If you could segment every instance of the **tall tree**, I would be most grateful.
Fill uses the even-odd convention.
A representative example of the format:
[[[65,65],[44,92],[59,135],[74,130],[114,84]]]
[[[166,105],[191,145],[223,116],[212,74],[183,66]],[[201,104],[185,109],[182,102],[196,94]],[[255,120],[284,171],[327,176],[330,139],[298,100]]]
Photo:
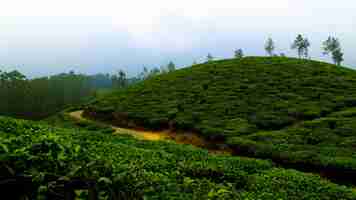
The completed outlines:
[[[343,55],[344,55],[341,50],[342,49],[336,49],[336,50],[332,52],[332,58],[334,61],[336,65],[340,66],[342,61],[344,61]]]
[[[209,62],[213,60],[215,58],[209,53],[207,56],[207,61]]]
[[[308,39],[306,37],[304,40],[304,56],[305,58],[309,58],[309,48],[311,44],[310,43]]]
[[[119,73],[119,78],[121,86],[124,87],[127,85],[127,81],[126,74],[123,70],[120,70]]]
[[[235,58],[239,59],[243,58],[244,54],[243,55],[243,50],[241,49],[237,49],[239,50],[235,50],[234,55]]]
[[[343,54],[341,48],[340,42],[339,42],[338,38],[333,37],[329,36],[327,40],[323,42],[322,46],[323,52],[324,55],[328,55],[331,54],[333,60],[336,65],[340,65],[343,60]]]
[[[148,67],[144,67],[143,70],[143,72],[146,76],[149,72],[147,68]]]
[[[175,65],[171,60],[167,66],[168,72],[170,72],[175,71],[176,67]]]
[[[155,67],[154,68],[150,70],[149,77],[151,77],[161,74],[161,70],[159,68]]]
[[[24,75],[17,71],[12,71],[10,72],[0,72],[0,115],[7,115],[31,119],[39,119],[50,115],[64,108],[64,106],[77,104],[83,102],[83,100],[91,95],[93,90],[91,81],[90,81],[88,76],[77,74],[73,72],[60,74],[49,77],[31,79],[27,79]]]
[[[149,73],[149,72],[146,66],[145,67],[144,65],[143,70],[139,75],[140,76],[138,76],[140,80],[144,80],[148,77]]]
[[[300,34],[299,34],[294,41],[291,47],[292,50],[296,49],[298,54],[298,57],[301,58],[304,56],[306,58],[308,58],[309,54],[309,50],[310,44],[309,40],[306,38],[302,38],[304,37]]]
[[[123,88],[127,86],[127,81],[126,74],[123,70],[119,70],[118,73],[113,75],[112,78],[113,86],[117,88]]]
[[[269,56],[273,56],[274,54],[275,47],[274,42],[272,39],[273,38],[268,38],[265,45],[265,50]]]

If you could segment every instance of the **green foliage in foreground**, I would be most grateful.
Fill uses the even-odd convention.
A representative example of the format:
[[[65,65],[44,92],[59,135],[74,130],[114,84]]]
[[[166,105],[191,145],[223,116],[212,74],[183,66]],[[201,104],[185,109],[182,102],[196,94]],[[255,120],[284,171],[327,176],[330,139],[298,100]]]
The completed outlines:
[[[114,195],[123,199],[262,199],[356,199],[356,194],[349,188],[330,183],[317,176],[296,171],[276,168],[268,161],[236,157],[229,157],[209,155],[207,151],[187,145],[180,145],[168,142],[154,142],[140,141],[128,136],[116,136],[99,132],[60,128],[52,128],[46,125],[25,121],[6,118],[0,118],[0,150],[1,176],[20,174],[32,175],[35,185],[41,186],[38,192],[34,191],[34,197],[41,197],[48,189],[47,185],[49,181],[77,177],[96,180],[100,189],[100,194],[102,198]]]

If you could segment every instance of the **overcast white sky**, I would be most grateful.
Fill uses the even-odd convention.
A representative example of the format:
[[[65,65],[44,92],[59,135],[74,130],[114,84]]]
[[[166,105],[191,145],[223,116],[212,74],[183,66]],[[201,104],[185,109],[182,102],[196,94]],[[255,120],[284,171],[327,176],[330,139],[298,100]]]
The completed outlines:
[[[277,52],[283,52],[290,56],[295,56],[294,52],[289,49],[290,45],[297,33],[305,34],[312,43],[311,54],[314,59],[330,60],[321,54],[321,42],[331,35],[335,36],[340,38],[345,54],[345,60],[344,64],[350,67],[356,66],[356,1],[352,0],[242,0],[179,0],[175,1],[163,0],[140,1],[136,0],[125,1],[115,0],[62,0],[58,1],[40,0],[23,1],[17,0],[1,1],[0,12],[0,69],[5,70],[17,69],[32,77],[57,73],[73,69],[78,72],[91,73],[104,72],[112,72],[120,68],[128,71],[130,75],[136,75],[144,65],[149,67],[165,65],[170,59],[180,66],[190,65],[194,60],[203,61],[208,53],[218,58],[225,58],[232,57],[234,49],[242,48],[247,55],[264,55],[263,45],[267,37],[271,36],[275,41],[278,48]]]

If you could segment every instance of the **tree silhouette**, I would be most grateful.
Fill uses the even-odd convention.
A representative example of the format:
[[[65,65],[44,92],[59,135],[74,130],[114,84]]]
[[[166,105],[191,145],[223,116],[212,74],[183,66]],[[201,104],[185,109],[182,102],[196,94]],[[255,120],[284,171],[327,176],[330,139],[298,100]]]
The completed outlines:
[[[214,57],[209,53],[207,56],[207,60],[208,62],[213,61]]]
[[[241,49],[239,49],[234,52],[234,57],[238,59],[239,59],[243,58],[244,54],[243,55],[243,50]]]
[[[323,42],[322,46],[323,52],[324,55],[328,55],[331,54],[333,60],[336,65],[340,65],[343,60],[343,54],[342,52],[340,43],[338,39],[334,37],[329,36],[327,40]]]
[[[291,47],[292,50],[296,49],[298,54],[298,57],[301,58],[304,56],[306,58],[310,57],[309,56],[309,51],[310,43],[308,39],[303,37],[301,34],[299,34],[294,41]]]
[[[265,50],[269,56],[273,56],[275,48],[274,41],[273,42],[272,38],[268,38],[265,45]]]

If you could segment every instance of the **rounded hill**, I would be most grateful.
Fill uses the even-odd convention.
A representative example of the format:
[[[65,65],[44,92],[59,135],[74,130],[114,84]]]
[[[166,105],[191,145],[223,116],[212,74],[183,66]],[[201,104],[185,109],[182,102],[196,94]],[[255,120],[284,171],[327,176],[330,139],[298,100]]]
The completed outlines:
[[[109,120],[122,126],[137,127],[143,127],[151,129],[164,129],[168,128],[193,130],[208,138],[219,138],[223,139],[232,136],[246,135],[261,130],[278,130],[299,121],[322,117],[328,114],[356,104],[356,71],[326,63],[308,60],[278,57],[247,57],[242,59],[232,59],[215,61],[197,65],[154,77],[144,81],[125,90],[115,92],[100,99],[89,106],[86,113],[104,120]]]

